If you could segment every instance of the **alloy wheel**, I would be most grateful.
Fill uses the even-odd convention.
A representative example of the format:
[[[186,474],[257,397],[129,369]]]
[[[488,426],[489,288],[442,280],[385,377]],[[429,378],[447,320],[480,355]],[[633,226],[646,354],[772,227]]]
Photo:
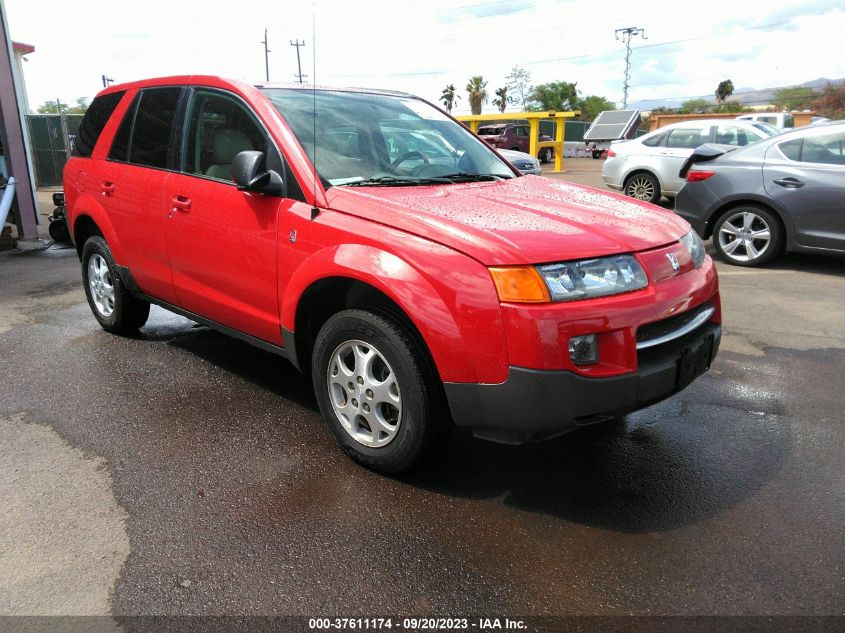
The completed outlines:
[[[644,201],[649,201],[654,197],[655,191],[655,186],[651,179],[644,176],[636,176],[629,181],[626,191],[627,195],[636,199]]]
[[[397,435],[402,417],[402,399],[396,375],[384,356],[371,344],[358,340],[350,340],[339,345],[331,355],[327,373],[327,386],[332,407],[339,421],[348,434],[359,443],[370,448],[380,448],[390,443]]]
[[[88,259],[88,282],[92,300],[99,314],[103,317],[107,318],[113,313],[115,304],[115,291],[110,270],[104,258],[100,255],[95,253]]]
[[[736,261],[749,262],[756,260],[764,254],[770,246],[772,237],[769,225],[761,216],[749,211],[742,211],[728,217],[719,228],[718,240],[722,252],[729,258]]]

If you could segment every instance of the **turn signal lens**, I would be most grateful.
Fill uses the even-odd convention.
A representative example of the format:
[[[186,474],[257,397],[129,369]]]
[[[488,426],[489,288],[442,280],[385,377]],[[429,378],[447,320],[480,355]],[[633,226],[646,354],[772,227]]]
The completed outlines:
[[[692,170],[688,172],[686,182],[698,182],[706,180],[716,174],[712,171],[698,170]]]
[[[519,267],[497,267],[489,269],[495,285],[501,302],[530,303],[550,302],[551,300],[547,287],[537,270],[531,266],[521,266]]]
[[[617,155],[615,151],[611,149],[612,150],[608,150],[607,155],[607,157],[616,157]]]

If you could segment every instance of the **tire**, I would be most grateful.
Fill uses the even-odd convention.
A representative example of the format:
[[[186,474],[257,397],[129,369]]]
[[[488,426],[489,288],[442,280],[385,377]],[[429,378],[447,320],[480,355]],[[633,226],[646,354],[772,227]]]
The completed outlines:
[[[541,160],[542,162],[547,164],[553,162],[554,158],[553,150],[548,149],[543,152]]]
[[[785,236],[779,218],[767,208],[752,204],[745,204],[728,210],[717,219],[713,229],[713,244],[719,258],[729,264],[747,267],[762,266],[783,252]]]
[[[625,182],[623,189],[625,195],[639,200],[656,204],[661,199],[661,192],[659,183],[656,177],[649,172],[638,172],[628,177]]]
[[[52,220],[48,227],[49,234],[54,241],[60,243],[69,243],[71,240],[69,231],[65,220],[61,219],[62,220]]]
[[[145,324],[149,314],[150,304],[132,296],[119,277],[113,257],[106,241],[101,236],[92,236],[85,242],[82,253],[82,269],[83,283],[87,299],[93,314],[103,329],[114,334],[127,334],[132,333]]]
[[[440,436],[446,424],[443,392],[436,371],[421,348],[422,342],[407,328],[391,317],[359,309],[349,309],[333,315],[324,325],[316,337],[312,360],[312,380],[321,412],[344,452],[363,466],[382,473],[400,473],[411,469]]]
[[[602,155],[602,151],[598,150],[594,150],[593,152],[592,150],[592,158],[598,160],[596,159],[600,159]]]

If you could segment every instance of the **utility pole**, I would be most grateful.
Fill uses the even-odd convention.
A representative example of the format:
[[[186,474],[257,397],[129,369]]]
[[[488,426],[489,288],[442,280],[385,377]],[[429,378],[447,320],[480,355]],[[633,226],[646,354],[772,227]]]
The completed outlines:
[[[297,76],[298,78],[298,83],[303,84],[303,77],[307,77],[307,75],[303,75],[301,68],[300,51],[300,47],[305,46],[305,41],[301,42],[297,39],[290,42],[290,45],[296,47],[298,70]]]
[[[264,45],[265,67],[265,71],[266,81],[270,82],[269,81],[269,52],[271,52],[268,47],[268,30],[266,27],[264,30],[264,39],[261,43]]]
[[[631,39],[638,35],[644,39],[648,39],[645,35],[644,30],[637,27],[627,27],[620,29],[616,29],[615,34],[616,40],[622,40],[625,44],[626,48],[625,67],[623,90],[623,109],[627,107],[629,83],[630,79],[630,73]]]
[[[110,84],[114,82],[114,79],[104,74],[101,77],[103,88],[107,88]]]

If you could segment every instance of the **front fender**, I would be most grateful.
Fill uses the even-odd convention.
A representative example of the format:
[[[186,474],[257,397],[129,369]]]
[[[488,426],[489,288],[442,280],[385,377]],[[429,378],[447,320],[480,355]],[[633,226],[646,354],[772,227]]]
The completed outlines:
[[[299,264],[281,292],[281,326],[290,331],[294,331],[297,307],[302,296],[311,285],[323,279],[341,277],[353,279],[374,287],[395,302],[411,320],[422,336],[444,382],[501,382],[507,377],[507,353],[503,322],[494,286],[487,270],[477,262],[445,247],[426,244],[424,266],[415,265],[374,245],[348,243],[328,247],[313,253]]]

